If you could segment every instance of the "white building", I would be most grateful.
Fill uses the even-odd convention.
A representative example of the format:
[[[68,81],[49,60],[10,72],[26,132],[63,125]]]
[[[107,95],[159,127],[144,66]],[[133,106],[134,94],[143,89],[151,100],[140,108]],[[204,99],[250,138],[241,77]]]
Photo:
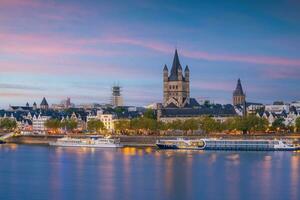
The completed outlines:
[[[33,133],[42,134],[46,134],[47,128],[45,126],[45,122],[51,118],[48,116],[43,116],[39,115],[37,118],[34,114],[34,116],[32,120],[32,127]]]
[[[97,111],[97,115],[88,115],[87,118],[87,122],[91,120],[101,120],[99,121],[103,122],[104,126],[107,130],[112,131],[114,130],[114,126],[115,118],[113,114],[104,114],[102,110],[98,110],[100,111]]]
[[[292,106],[295,107],[297,112],[300,112],[300,101],[294,101],[296,102],[292,102],[290,105],[292,108]]]
[[[283,104],[285,105],[265,105],[265,111],[271,112],[269,113],[281,114],[282,112],[289,113],[289,105]]]

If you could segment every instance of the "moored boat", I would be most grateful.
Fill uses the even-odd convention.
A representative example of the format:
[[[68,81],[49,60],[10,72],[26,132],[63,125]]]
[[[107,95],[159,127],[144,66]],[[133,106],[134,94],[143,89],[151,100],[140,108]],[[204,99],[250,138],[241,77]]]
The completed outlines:
[[[180,138],[173,140],[158,140],[156,143],[157,147],[161,149],[181,149],[204,150],[218,150],[247,151],[293,151],[300,150],[300,144],[295,144],[290,140],[268,140],[264,139],[246,140],[241,139],[237,140],[231,139],[209,139],[211,138],[189,140]]]
[[[124,146],[120,143],[120,139],[101,138],[97,137],[83,138],[78,138],[64,137],[62,138],[56,140],[58,141],[54,142],[50,142],[49,145],[52,146],[72,147],[84,147],[103,148],[117,148],[122,147]]]

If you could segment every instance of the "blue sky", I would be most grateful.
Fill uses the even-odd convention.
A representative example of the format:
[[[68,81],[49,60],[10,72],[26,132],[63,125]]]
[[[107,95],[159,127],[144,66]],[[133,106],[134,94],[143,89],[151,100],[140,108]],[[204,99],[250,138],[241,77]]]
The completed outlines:
[[[237,79],[241,78],[248,101],[270,103],[276,100],[292,101],[300,99],[300,18],[300,3],[295,0],[245,1],[145,1],[141,0],[123,1],[82,1],[0,0],[0,107],[6,107],[11,104],[39,103],[44,95],[50,103],[55,103],[67,97],[71,97],[73,102],[78,103],[98,102],[103,103],[110,101],[110,87],[115,83],[122,85],[125,103],[129,105],[144,105],[162,100],[162,69],[165,63],[170,67],[173,58],[174,48],[178,49],[182,66],[189,65],[191,72],[191,96],[200,99],[208,99],[220,103],[230,103],[232,92],[235,87]]]

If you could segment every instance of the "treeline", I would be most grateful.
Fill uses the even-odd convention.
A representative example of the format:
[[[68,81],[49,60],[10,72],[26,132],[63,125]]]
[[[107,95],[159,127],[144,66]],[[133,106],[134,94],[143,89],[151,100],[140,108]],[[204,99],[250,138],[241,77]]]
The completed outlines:
[[[53,132],[56,133],[56,132],[60,132],[60,129],[67,130],[65,131],[73,132],[78,126],[78,122],[74,120],[71,119],[62,121],[57,119],[50,119],[45,122],[45,127],[49,129]],[[105,129],[104,126],[103,122],[100,122],[102,121],[96,119],[92,119],[87,122],[87,126],[86,129],[91,132],[100,132],[100,131]]]
[[[14,130],[17,126],[17,123],[15,119],[9,118],[4,118],[0,119],[0,129],[4,131],[10,131]]]
[[[74,120],[70,119],[71,120],[62,120],[62,121],[58,119],[50,119],[45,122],[45,127],[52,130],[54,132],[59,132],[59,129],[63,129],[69,131],[73,131],[77,128],[78,124],[78,122]]]
[[[191,131],[200,130],[206,133],[231,132],[238,132],[248,134],[255,132],[291,132],[300,131],[300,117],[296,121],[296,126],[285,126],[284,119],[279,118],[274,121],[271,126],[265,118],[261,118],[254,115],[250,115],[245,117],[235,117],[229,118],[223,122],[216,120],[213,118],[208,116],[202,117],[195,119],[194,118],[185,120],[177,120],[170,122],[164,122],[158,121],[154,118],[144,117],[137,118],[132,120],[120,120],[115,122],[115,130],[119,133],[123,134],[127,134],[141,132],[154,132],[172,130]]]

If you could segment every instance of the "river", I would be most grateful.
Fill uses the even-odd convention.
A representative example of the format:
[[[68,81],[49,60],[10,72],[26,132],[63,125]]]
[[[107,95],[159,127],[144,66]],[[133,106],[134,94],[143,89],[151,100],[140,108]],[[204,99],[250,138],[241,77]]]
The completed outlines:
[[[136,199],[141,200],[166,199],[241,199],[245,200],[249,199],[264,200],[289,199],[300,200],[300,153],[294,152],[239,152],[205,151],[160,151],[153,148],[136,148],[128,147],[120,149],[69,148],[32,145],[2,144],[0,148],[0,199],[7,200],[14,199],[18,200],[71,199],[122,199],[126,200]]]

